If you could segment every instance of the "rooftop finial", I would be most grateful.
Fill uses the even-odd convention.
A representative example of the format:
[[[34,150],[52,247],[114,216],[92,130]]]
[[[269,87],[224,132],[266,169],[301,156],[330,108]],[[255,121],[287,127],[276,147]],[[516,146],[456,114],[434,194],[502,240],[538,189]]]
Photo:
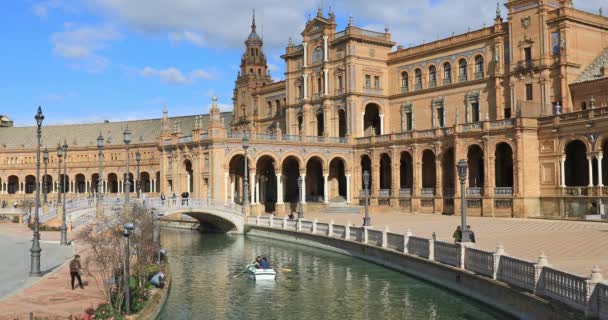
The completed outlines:
[[[497,2],[496,13],[496,18],[500,18],[501,17],[501,13],[500,4],[501,3]]]
[[[354,24],[354,22],[352,14],[349,16],[349,18],[348,27],[352,27]]]
[[[320,4],[318,7],[317,13],[317,17],[322,17],[323,15],[322,8]]]
[[[293,46],[293,42],[292,37],[289,37],[288,44],[289,47]]]
[[[256,28],[255,15],[255,9],[253,9],[252,21],[252,25],[251,26],[252,32],[256,32]]]

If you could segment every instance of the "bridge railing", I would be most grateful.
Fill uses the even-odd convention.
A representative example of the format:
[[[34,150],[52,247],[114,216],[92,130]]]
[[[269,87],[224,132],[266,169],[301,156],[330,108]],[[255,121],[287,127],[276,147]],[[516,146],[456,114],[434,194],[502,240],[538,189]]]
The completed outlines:
[[[151,198],[145,200],[144,205],[149,208],[155,209],[161,212],[165,212],[178,209],[211,209],[218,210],[240,215],[243,215],[243,207],[240,205],[226,201],[209,198],[169,198],[162,200],[159,198]]]

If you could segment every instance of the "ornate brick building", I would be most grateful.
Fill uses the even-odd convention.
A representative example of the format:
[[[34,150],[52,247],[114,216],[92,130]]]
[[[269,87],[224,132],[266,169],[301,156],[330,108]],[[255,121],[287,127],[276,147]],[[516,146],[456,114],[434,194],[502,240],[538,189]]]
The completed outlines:
[[[101,131],[108,145],[104,153],[104,193],[121,193],[124,176],[124,147],[120,134],[127,124],[136,138],[130,152],[140,151],[143,155],[141,184],[144,192],[170,194],[188,191],[192,195],[242,202],[245,165],[242,143],[243,131],[251,137],[247,166],[253,213],[270,212],[281,214],[294,210],[300,198],[308,209],[331,210],[335,207],[355,207],[361,205],[362,172],[371,172],[371,205],[376,209],[457,214],[461,192],[467,192],[467,206],[472,214],[488,216],[585,215],[608,193],[602,182],[608,181],[606,162],[608,115],[608,18],[574,9],[571,0],[509,0],[505,5],[509,13],[504,21],[498,6],[492,26],[409,48],[395,46],[388,29],[380,33],[356,27],[352,18],[344,30],[337,30],[334,14],[320,12],[305,24],[300,45],[290,40],[282,57],[286,64],[286,80],[275,83],[269,75],[263,45],[253,20],[235,85],[233,113],[220,113],[215,101],[209,115],[169,118],[165,110],[161,119],[45,128],[44,142],[50,146],[66,139],[70,147],[68,162],[69,189],[72,195],[89,192],[98,179],[95,139]],[[8,199],[30,197],[35,185],[34,128],[0,128],[0,169],[1,197]],[[455,163],[465,158],[470,166],[465,190],[460,190]],[[51,193],[57,189],[56,159],[50,156]],[[298,191],[298,177],[303,177],[302,194]]]

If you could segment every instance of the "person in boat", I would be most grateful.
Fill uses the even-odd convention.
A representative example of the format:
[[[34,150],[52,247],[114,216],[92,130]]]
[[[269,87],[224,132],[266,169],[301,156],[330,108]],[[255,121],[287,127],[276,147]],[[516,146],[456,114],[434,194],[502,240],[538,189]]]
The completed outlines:
[[[256,269],[262,269],[262,259],[259,255],[257,258],[256,256],[255,262],[254,264]]]
[[[264,269],[270,269],[270,265],[266,257],[263,257],[261,263],[261,268]]]

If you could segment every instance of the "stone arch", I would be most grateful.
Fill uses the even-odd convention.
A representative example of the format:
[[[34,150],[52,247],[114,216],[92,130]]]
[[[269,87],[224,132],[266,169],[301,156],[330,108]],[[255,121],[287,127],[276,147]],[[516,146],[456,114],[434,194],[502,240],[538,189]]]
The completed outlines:
[[[437,68],[434,64],[430,64],[427,69],[428,71],[428,75],[429,87],[432,86],[436,86],[437,82]]]
[[[565,170],[565,185],[571,187],[588,186],[590,183],[588,173],[589,168],[587,158],[587,145],[581,140],[576,139],[569,142],[566,146],[564,151],[566,157],[564,166]]]
[[[228,195],[231,201],[235,203],[243,204],[244,188],[244,183],[245,161],[244,154],[237,154],[232,156],[228,162],[228,171],[229,175],[230,191]],[[252,163],[248,156],[247,170],[248,174]],[[248,183],[251,183],[251,177],[248,177]]]
[[[244,151],[242,150],[235,150],[226,156],[225,169],[225,170],[229,171],[229,165],[234,158],[240,156],[242,159],[244,156]],[[248,161],[248,165],[250,168],[254,162],[255,164],[255,160],[251,154],[252,153],[248,153],[247,157]]]
[[[337,153],[330,156],[328,162],[327,160],[328,167],[325,169],[329,170],[329,166],[332,161],[336,159],[339,159],[344,162],[345,170],[346,173],[350,172],[350,163],[347,159],[349,158],[345,156],[345,155],[341,153]]]
[[[381,130],[382,128],[380,115],[381,111],[380,105],[375,103],[367,103],[365,107],[363,123],[364,125],[363,131],[363,135],[366,136],[380,135],[382,134]]]
[[[585,146],[586,150],[592,150],[592,146],[587,137],[585,136],[570,136],[565,139],[561,140],[560,141],[559,145],[559,149],[562,155],[565,155],[567,145],[574,141],[578,140],[578,141],[582,142]]]
[[[140,182],[139,180],[140,187],[140,191],[143,193],[147,193],[151,191],[151,180],[149,172],[145,171],[142,171],[140,174]]]
[[[299,193],[298,180],[300,176],[301,172],[301,160],[298,155],[292,154],[284,157],[281,162],[281,169],[283,180],[283,196],[284,201],[291,204],[291,208],[290,213],[296,210],[300,195]]]
[[[313,155],[314,156],[309,156],[306,162],[306,181],[305,185],[306,189],[306,201],[315,202],[320,202],[324,201],[324,175],[324,163],[323,158],[319,156]]]
[[[484,173],[485,169],[484,166],[484,155],[482,147],[477,144],[471,144],[467,149],[468,178],[468,183],[469,189],[476,188],[483,190],[484,185],[485,181],[484,180],[485,176]]]
[[[84,174],[80,173],[78,174],[76,174],[74,178],[74,192],[77,193],[86,193],[87,191],[86,178]]]
[[[379,158],[380,182],[379,180],[381,190],[391,190],[392,182],[392,159],[388,153],[385,152],[380,154]]]
[[[36,177],[33,175],[26,175],[24,181],[25,179],[25,188],[24,190],[26,194],[31,194],[35,192],[36,188]]]
[[[106,192],[111,193],[118,193],[118,188],[119,190],[118,183],[118,177],[116,173],[112,172],[111,172],[107,174],[106,183],[107,183]]]
[[[221,210],[216,209],[194,208],[186,208],[188,209],[178,208],[180,209],[170,210],[164,213],[166,216],[175,215],[187,215],[198,220],[200,224],[200,230],[204,232],[242,233],[243,233],[244,223],[244,219],[242,215]]]
[[[19,193],[20,189],[20,180],[18,176],[16,175],[10,175],[7,179],[7,193],[10,194],[14,194]]]
[[[436,157],[434,151],[430,149],[426,149],[422,151],[422,188],[427,189],[436,189]]]
[[[277,157],[275,153],[269,151],[266,151],[256,154],[256,158],[253,160],[256,162],[253,162],[249,165],[253,168],[257,168],[257,164],[259,163],[260,159],[267,157],[271,158],[273,162],[278,163],[276,164],[281,163],[280,159]],[[255,163],[255,167],[254,165]]]
[[[461,57],[457,59],[458,75],[459,82],[460,81],[464,81],[469,80],[468,69],[469,65],[469,61],[465,57]]]
[[[303,166],[304,160],[297,152],[290,151],[290,152],[285,153],[280,160],[280,163],[285,163],[285,162],[288,158],[292,157],[296,160],[298,165],[301,168]]]
[[[330,202],[346,202],[347,192],[346,178],[347,162],[343,157],[339,156],[335,156],[329,161],[328,176],[328,194]]]
[[[411,194],[413,186],[413,174],[414,170],[413,157],[411,151],[405,150],[400,152],[400,189],[405,190],[409,189],[409,192],[405,192],[408,194]]]
[[[277,199],[277,183],[276,168],[279,164],[275,157],[269,154],[267,154],[257,158],[256,164],[256,171],[255,178],[252,178],[251,183],[255,183],[255,203],[259,203],[265,206],[265,212],[274,212],[276,207]]]
[[[306,157],[304,162],[305,162],[307,165],[309,161],[314,158],[318,158],[320,161],[322,165],[323,170],[324,170],[327,168],[325,159],[322,154],[321,154],[317,152],[312,152],[314,153],[311,153]],[[326,171],[322,171],[324,172]]]

